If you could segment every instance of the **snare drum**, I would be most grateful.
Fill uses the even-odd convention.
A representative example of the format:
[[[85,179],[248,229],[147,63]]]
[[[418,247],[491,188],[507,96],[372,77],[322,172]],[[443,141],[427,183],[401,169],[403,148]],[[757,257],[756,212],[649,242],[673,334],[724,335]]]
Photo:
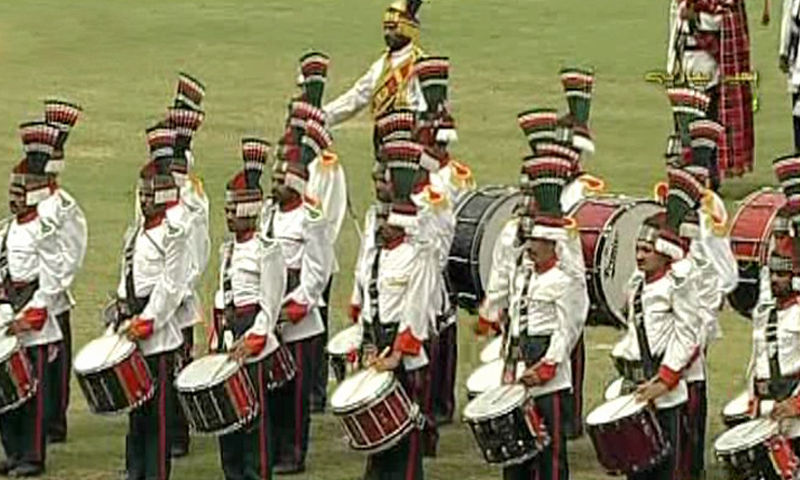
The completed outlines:
[[[471,400],[490,389],[499,387],[502,383],[503,372],[505,363],[503,359],[497,359],[480,366],[469,376],[466,383],[467,397]],[[517,366],[517,378],[520,378],[525,369],[525,364],[521,362]]]
[[[625,379],[623,378],[618,378],[609,384],[604,393],[604,397],[605,401],[609,401],[613,400],[622,396],[622,391]]]
[[[456,225],[447,268],[449,277],[457,294],[459,306],[474,312],[484,296],[484,288],[487,283],[492,266],[494,246],[503,228],[512,217],[513,210],[521,195],[515,187],[493,185],[482,187],[464,194],[459,201],[455,208]]]
[[[391,372],[378,372],[372,368],[359,372],[343,381],[338,387],[331,398],[331,410],[338,418],[348,438],[351,448],[369,453],[377,453],[393,447],[416,427],[420,418],[419,407],[411,401],[402,386]]]
[[[793,479],[798,472],[798,462],[789,442],[779,431],[777,423],[767,419],[756,419],[741,424],[721,434],[714,442],[714,449],[718,460],[724,463],[732,478],[753,479],[763,478],[767,480]]]
[[[750,317],[758,299],[760,269],[768,260],[770,239],[773,222],[779,210],[786,202],[785,197],[781,191],[765,188],[751,194],[743,200],[732,221],[730,232],[730,241],[732,250],[738,264],[739,280],[737,287],[728,297],[729,302],[734,309],[745,317]]]
[[[222,435],[236,431],[254,419],[258,412],[258,398],[245,369],[235,362],[230,360],[227,354],[211,354],[198,359],[189,364],[180,372],[175,381],[177,396],[189,424],[195,432],[203,434]]]
[[[289,348],[282,343],[276,350],[267,357],[266,381],[266,385],[269,390],[277,389],[289,382],[295,377],[297,370],[295,360]]]
[[[331,367],[336,377],[337,382],[341,383],[349,372],[354,371],[358,365],[359,359],[359,350],[361,346],[363,335],[361,323],[349,327],[341,331],[331,338],[326,347],[330,360]]]
[[[746,390],[725,405],[722,411],[722,419],[724,424],[729,428],[730,428],[753,419],[752,418],[749,412],[749,396]]]
[[[498,336],[490,341],[482,350],[480,354],[480,361],[485,364],[485,363],[489,363],[497,359],[502,358],[503,342],[503,336]]]
[[[649,217],[663,211],[663,207],[653,201],[620,197],[595,197],[582,200],[569,213],[577,223],[582,245],[584,261],[588,280],[587,284],[590,300],[589,321],[609,324],[619,326],[626,325],[623,310],[627,301],[628,283],[636,267],[635,250],[636,240],[640,226]]]
[[[98,338],[85,345],[74,359],[73,367],[80,386],[92,412],[98,414],[113,414],[124,413],[137,408],[152,397],[154,390],[154,384],[145,359],[134,343],[122,336],[116,334]]]
[[[33,368],[19,340],[13,336],[0,335],[0,414],[16,409],[35,394],[37,387],[37,381],[33,373]]]
[[[629,475],[650,469],[666,458],[670,447],[665,439],[655,413],[647,404],[636,400],[632,395],[625,395],[605,403],[594,409],[586,419],[587,430],[594,446],[599,463],[612,475]]]
[[[536,407],[534,398],[528,395],[526,388],[518,383],[493,388],[479,395],[467,404],[463,412],[463,418],[470,426],[478,446],[487,462],[504,466],[520,464],[537,456],[551,442],[543,419]]]

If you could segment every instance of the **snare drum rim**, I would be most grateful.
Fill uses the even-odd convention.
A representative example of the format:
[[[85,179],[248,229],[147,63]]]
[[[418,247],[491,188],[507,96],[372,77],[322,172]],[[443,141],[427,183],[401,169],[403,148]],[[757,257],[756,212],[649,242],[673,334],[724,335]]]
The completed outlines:
[[[82,347],[73,360],[73,369],[76,375],[89,375],[102,372],[110,368],[129,359],[135,352],[139,350],[135,343],[119,335],[118,343],[114,349],[123,348],[127,349],[121,357],[120,355],[118,362],[115,364],[109,364],[101,365],[88,369],[80,369],[75,363],[75,359],[79,358],[84,351],[90,347],[96,341],[107,337],[99,337],[91,341]]]
[[[530,390],[526,388],[525,393],[518,402],[511,403],[505,408],[492,411],[491,413],[487,412],[483,414],[475,415],[469,415],[467,412],[471,403],[475,402],[477,400],[482,396],[496,389],[495,387],[477,395],[474,399],[469,401],[462,412],[463,419],[468,423],[474,423],[481,422],[488,419],[494,418],[498,416],[505,415],[522,406],[526,401],[535,399],[530,392]],[[501,385],[499,388],[509,386],[507,385]]]
[[[385,372],[390,374],[388,382],[387,380],[378,391],[366,397],[360,401],[346,406],[337,407],[332,404],[332,400],[336,392],[331,397],[331,410],[333,414],[345,416],[363,409],[371,405],[377,401],[385,399],[391,392],[394,388],[398,387],[402,388],[403,387],[392,372]],[[369,372],[369,370],[362,370],[362,372]],[[340,388],[344,382],[336,388]]]
[[[185,367],[178,374],[173,382],[175,389],[180,392],[192,393],[197,392],[211,388],[223,383],[242,370],[242,365],[238,364],[230,359],[229,355],[225,354],[211,354],[200,358],[192,362]],[[237,368],[230,371],[228,375],[218,377],[217,380],[212,383],[207,383],[202,385],[198,385],[190,388],[179,386],[178,382],[183,372],[191,365],[200,360],[211,355],[223,355],[226,357],[225,364],[230,363],[237,364]]]
[[[4,335],[6,336],[4,337],[13,341],[13,345],[4,356],[0,356],[0,362],[4,362],[11,358],[12,355],[17,351],[24,350],[21,341],[15,336]],[[27,354],[25,354],[25,355],[27,359]]]
[[[337,345],[337,343],[343,343],[335,341],[339,338],[361,337],[363,342],[363,330],[359,323],[348,327],[340,331],[329,340],[325,348],[326,352],[330,355],[340,357],[348,355],[351,350],[343,351],[339,351],[331,350],[331,347]],[[357,344],[355,348],[357,350],[362,342],[352,342]]]
[[[25,395],[21,397],[17,400],[11,403],[0,408],[0,414],[4,414],[8,412],[16,409],[23,405],[27,401],[36,394],[39,386],[39,382],[37,378],[32,378],[30,390]]]
[[[762,195],[771,193],[776,194],[781,194],[781,191],[770,187],[764,187],[751,193],[741,201],[733,218],[730,223],[729,233],[731,243],[737,239],[732,237],[733,229],[740,217],[746,207],[750,206],[756,199]],[[769,248],[768,241],[772,233],[772,225],[780,208],[779,206],[771,215],[766,223],[767,228],[762,232],[759,239],[760,245],[758,254],[758,258],[741,258],[743,260],[756,261],[762,266],[766,260]],[[738,265],[740,258],[736,259]]]

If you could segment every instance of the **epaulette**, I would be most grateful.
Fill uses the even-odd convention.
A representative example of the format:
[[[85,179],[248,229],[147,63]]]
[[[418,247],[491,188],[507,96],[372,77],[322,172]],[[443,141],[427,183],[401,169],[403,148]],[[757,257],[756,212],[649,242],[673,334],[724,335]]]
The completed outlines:
[[[72,208],[76,205],[76,203],[69,195],[62,193],[59,194],[60,201],[60,205],[61,209],[66,210],[68,210]]]
[[[602,192],[606,189],[606,183],[603,179],[584,173],[578,179],[585,187],[589,191],[597,193]]]
[[[433,210],[438,211],[447,208],[449,205],[449,201],[447,197],[444,193],[440,192],[436,189],[430,185],[425,187],[424,194],[424,199],[427,204],[430,205]]]
[[[322,154],[320,161],[322,166],[326,168],[332,168],[339,164],[338,155],[330,150],[325,150]]]
[[[470,189],[475,187],[475,180],[471,168],[467,165],[452,159],[448,162],[450,163],[453,173],[451,177],[451,182],[456,186],[463,189]]]
[[[55,233],[57,230],[57,225],[53,220],[46,217],[40,217],[40,233],[42,239],[50,235]]]
[[[189,180],[193,188],[199,196],[204,196],[204,189],[202,180],[198,177],[192,174],[189,175]]]
[[[180,223],[167,217],[164,222],[166,230],[166,236],[172,238],[182,236],[185,232],[184,226]]]

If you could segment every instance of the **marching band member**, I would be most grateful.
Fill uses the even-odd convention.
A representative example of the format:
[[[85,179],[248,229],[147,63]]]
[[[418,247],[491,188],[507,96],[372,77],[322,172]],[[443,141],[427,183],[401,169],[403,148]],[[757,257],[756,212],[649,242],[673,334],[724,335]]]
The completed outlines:
[[[668,46],[667,74],[674,77],[674,84],[687,86],[705,92],[710,98],[708,118],[723,125],[727,133],[721,147],[717,164],[710,167],[713,188],[717,189],[725,176],[740,176],[752,170],[754,156],[753,101],[750,74],[750,45],[745,8],[743,0],[677,0]]]
[[[273,199],[266,202],[262,211],[261,229],[268,238],[275,239],[281,246],[286,264],[287,286],[279,325],[282,342],[292,351],[298,372],[291,381],[273,392],[274,408],[271,412],[275,435],[275,473],[299,473],[305,470],[305,460],[308,448],[310,424],[310,411],[312,347],[316,336],[323,335],[324,327],[319,311],[323,292],[330,278],[334,256],[333,245],[330,241],[330,222],[318,200],[308,195],[309,164],[323,151],[330,146],[331,138],[321,123],[322,111],[303,101],[295,101],[293,105],[291,116],[286,132],[279,145],[278,156],[272,178]]]
[[[61,281],[63,290],[55,299],[52,313],[55,317],[63,336],[56,358],[48,364],[49,374],[54,386],[50,389],[51,415],[47,423],[47,438],[50,443],[58,443],[66,441],[67,433],[67,413],[70,395],[70,381],[72,366],[72,339],[70,313],[75,304],[70,289],[85,257],[88,237],[87,224],[83,211],[71,195],[58,184],[58,176],[65,166],[64,155],[64,146],[71,130],[76,124],[82,109],[77,105],[57,100],[47,100],[45,104],[45,121],[59,129],[59,136],[52,157],[44,168],[53,194],[37,205],[39,215],[56,227],[58,243],[62,253],[64,271]]]
[[[136,342],[144,355],[155,384],[154,397],[129,414],[129,428],[126,440],[126,467],[128,480],[169,479],[171,469],[171,426],[176,412],[174,387],[175,361],[183,342],[177,315],[187,285],[191,258],[186,217],[179,209],[179,192],[169,166],[173,159],[176,136],[175,130],[158,126],[148,130],[147,139],[150,149],[150,162],[140,170],[138,189],[142,217],[127,234],[122,262],[122,272],[117,292],[119,332]]]
[[[347,209],[348,196],[345,172],[335,153],[324,149],[309,165],[309,178],[307,190],[311,197],[318,199],[330,223],[330,243],[335,245],[342,226]],[[334,255],[332,271],[322,295],[322,301],[319,310],[325,330],[322,335],[315,337],[312,349],[312,366],[311,375],[313,379],[311,398],[311,412],[324,412],[327,401],[327,390],[329,374],[326,346],[329,338],[329,303],[334,274],[339,272],[339,263]],[[300,58],[300,85],[302,89],[301,98],[316,108],[320,107],[325,84],[329,59],[325,54],[318,52],[309,52]]]
[[[0,415],[0,436],[7,459],[0,463],[0,475],[18,477],[32,477],[41,475],[45,472],[47,411],[53,407],[48,390],[53,387],[47,367],[49,349],[58,346],[63,337],[53,312],[57,296],[63,293],[64,259],[55,225],[49,219],[39,215],[37,205],[51,195],[46,166],[58,144],[60,129],[44,122],[31,122],[19,126],[26,156],[12,171],[9,189],[9,207],[14,217],[3,233],[3,240],[0,249],[2,284],[2,301],[7,332],[18,337],[33,367],[33,375],[38,383],[35,393],[20,406]]]
[[[192,352],[194,345],[194,326],[200,321],[202,308],[198,291],[210,254],[209,217],[209,201],[203,189],[202,181],[191,173],[195,160],[192,149],[192,141],[195,133],[204,122],[204,113],[199,109],[206,90],[200,82],[186,74],[181,74],[178,81],[177,92],[173,107],[168,108],[166,125],[176,130],[175,155],[170,165],[170,169],[180,193],[180,204],[173,209],[176,214],[180,210],[185,218],[182,222],[187,228],[188,245],[190,252],[190,264],[187,279],[187,287],[176,316],[184,341],[177,360],[179,370],[192,361]],[[189,453],[190,438],[188,425],[182,408],[176,403],[176,414],[173,433],[172,455],[178,458]]]
[[[392,110],[407,108],[417,112],[423,112],[427,109],[414,68],[415,61],[423,55],[419,42],[420,23],[417,15],[422,0],[395,0],[383,15],[384,40],[388,49],[349,90],[323,107],[326,126],[331,128],[353,117],[368,106],[374,119]],[[374,139],[375,155],[378,151],[378,139],[376,135]]]
[[[637,270],[631,279],[628,306],[628,331],[624,338],[615,346],[612,354],[616,365],[625,380],[624,390],[635,388],[637,399],[655,403],[658,421],[667,440],[672,447],[668,456],[652,469],[632,475],[628,478],[680,479],[686,470],[683,440],[685,433],[680,429],[682,409],[688,398],[688,392],[684,372],[700,352],[701,321],[698,314],[697,281],[693,263],[685,258],[687,245],[679,235],[681,227],[685,230],[686,218],[698,205],[703,193],[702,185],[690,174],[674,167],[667,172],[670,179],[666,218],[659,214],[646,220],[640,230],[637,242]]]
[[[258,139],[247,138],[242,140],[244,169],[231,179],[226,186],[226,222],[232,236],[221,249],[221,265],[217,294],[224,306],[220,328],[217,332],[219,350],[230,352],[232,359],[244,361],[248,375],[257,392],[259,412],[253,423],[235,432],[219,437],[220,458],[225,480],[270,480],[272,471],[272,442],[269,392],[267,388],[267,372],[269,368],[269,357],[280,345],[275,331],[286,281],[282,251],[277,241],[258,234],[257,225],[263,197],[260,180],[270,147],[268,143]]]
[[[376,190],[379,202],[385,206],[376,212],[377,236],[372,247],[364,253],[364,259],[356,276],[361,297],[360,319],[364,328],[363,350],[366,364],[381,371],[392,370],[413,402],[421,405],[424,398],[428,361],[423,345],[428,338],[429,319],[432,310],[431,297],[438,277],[436,253],[433,246],[423,236],[412,240],[409,233],[416,225],[418,209],[411,198],[412,189],[417,177],[419,166],[419,150],[409,151],[403,141],[386,143],[382,148],[382,175],[377,175]],[[364,480],[424,479],[419,429],[415,428],[390,450],[368,456]]]
[[[551,443],[535,458],[519,465],[504,468],[504,479],[509,480],[533,478],[569,479],[569,471],[565,428],[569,421],[565,416],[566,396],[571,388],[571,350],[580,334],[583,325],[571,311],[570,300],[576,296],[572,289],[581,288],[563,269],[557,245],[568,240],[570,220],[563,217],[560,205],[561,192],[573,167],[570,160],[543,154],[526,157],[524,168],[529,178],[526,188],[525,210],[519,221],[519,238],[522,243],[521,254],[503,284],[509,286],[506,294],[510,337],[503,382],[507,383],[518,380],[530,388],[538,409],[547,425]],[[479,333],[488,333],[501,318],[496,316],[479,318]],[[515,379],[515,367],[518,362],[525,362],[526,369],[520,379]],[[495,292],[489,291],[486,298],[494,298]]]
[[[798,63],[798,46],[800,46],[800,3],[796,0],[783,0],[779,53],[779,63],[781,71],[787,75],[787,81],[791,97],[794,148],[796,152],[800,152],[800,63]]]

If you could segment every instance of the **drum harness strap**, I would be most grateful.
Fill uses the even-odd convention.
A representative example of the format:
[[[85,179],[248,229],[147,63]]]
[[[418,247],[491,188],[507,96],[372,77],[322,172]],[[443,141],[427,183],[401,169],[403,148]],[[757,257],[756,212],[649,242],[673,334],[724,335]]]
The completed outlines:
[[[132,229],[131,234],[127,239],[124,251],[124,259],[125,291],[126,297],[122,303],[123,309],[122,315],[118,316],[118,322],[138,314],[143,311],[150,297],[140,298],[136,296],[136,292],[134,278],[134,259],[136,240],[141,230],[141,224],[134,229]]]
[[[287,237],[275,236],[274,231],[274,220],[276,213],[279,208],[277,204],[273,204],[273,208],[269,212],[269,218],[267,223],[266,236],[279,241],[290,241],[297,242],[297,239]],[[286,271],[287,278],[285,294],[288,294],[297,288],[300,284],[300,273],[301,269],[297,268],[287,268]],[[285,319],[281,313],[281,317],[284,321]]]
[[[767,386],[766,391],[756,385],[756,390],[761,397],[765,394],[774,400],[781,401],[789,397],[800,382],[797,378],[787,377],[783,376],[781,371],[779,359],[778,336],[778,325],[777,310],[774,305],[770,311],[765,329],[765,336],[767,344],[767,351],[769,362],[769,373],[770,377]]]
[[[657,372],[657,368],[660,363],[660,359],[656,359],[653,355],[647,337],[644,321],[645,318],[643,309],[642,296],[644,284],[643,278],[638,284],[635,291],[633,299],[633,310],[635,330],[643,368],[646,378],[652,378]]]
[[[235,305],[231,270],[233,253],[235,242],[231,239],[225,248],[222,281],[223,287],[224,309],[223,318],[225,323],[222,327],[222,331],[228,330],[232,332],[235,339],[240,338],[252,325],[260,309],[255,308],[245,314],[238,313]],[[225,351],[224,338],[224,334],[218,336],[218,351]]]
[[[5,292],[6,299],[11,306],[14,313],[19,313],[22,309],[32,298],[39,286],[38,279],[30,282],[18,289],[11,278],[8,262],[8,254],[7,241],[10,229],[9,225],[5,231],[0,249],[0,279],[2,282],[2,288]]]
[[[375,256],[371,268],[371,273],[368,285],[368,290],[372,319],[370,327],[364,329],[366,344],[370,339],[378,349],[380,351],[393,344],[399,324],[382,325],[380,320],[379,303],[378,297],[379,293],[378,283],[379,279],[379,268],[382,249],[378,247],[375,252]]]

